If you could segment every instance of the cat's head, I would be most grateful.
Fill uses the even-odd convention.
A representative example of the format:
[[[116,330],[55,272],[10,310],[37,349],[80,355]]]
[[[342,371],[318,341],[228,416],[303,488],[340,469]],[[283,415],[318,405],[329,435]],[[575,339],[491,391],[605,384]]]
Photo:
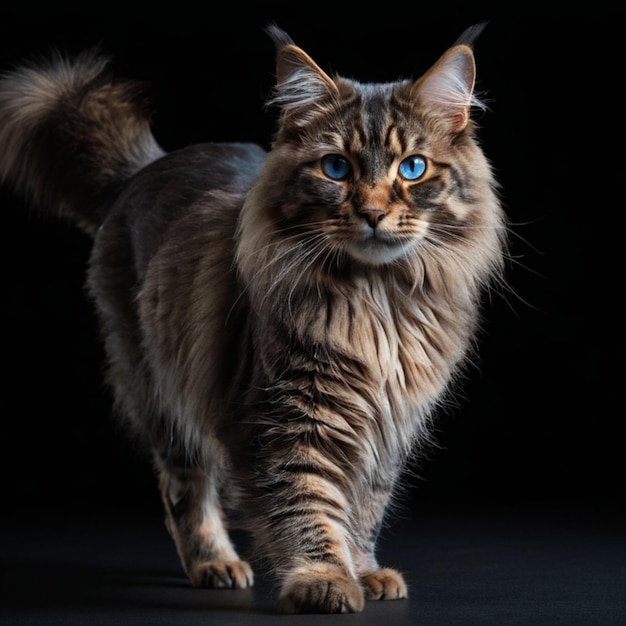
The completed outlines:
[[[260,237],[267,235],[299,247],[309,266],[324,264],[386,267],[447,246],[457,251],[465,246],[468,254],[475,253],[480,228],[500,228],[500,214],[490,167],[475,138],[475,127],[470,114],[480,103],[474,93],[475,71],[474,55],[470,44],[483,27],[470,28],[420,79],[371,84],[329,75],[281,29],[272,25],[268,30],[277,47],[276,88],[270,103],[280,108],[279,124],[261,181],[250,204],[264,205],[263,215],[243,215]],[[500,251],[496,234],[492,242],[494,258]]]

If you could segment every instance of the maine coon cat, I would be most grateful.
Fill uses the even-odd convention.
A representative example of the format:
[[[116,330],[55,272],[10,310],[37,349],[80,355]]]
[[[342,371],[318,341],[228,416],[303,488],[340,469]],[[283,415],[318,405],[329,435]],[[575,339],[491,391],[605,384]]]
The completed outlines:
[[[255,556],[267,558],[280,584],[278,608],[285,613],[362,611],[366,599],[406,598],[408,589],[399,571],[379,565],[375,552],[378,532],[406,462],[428,441],[430,416],[452,389],[476,337],[484,292],[502,279],[506,226],[491,168],[477,140],[472,110],[483,105],[474,93],[475,65],[471,46],[481,27],[471,27],[421,78],[373,85],[327,74],[277,26],[267,28],[277,47],[276,86],[270,101],[280,113],[270,152],[251,144],[198,144],[165,154],[150,131],[150,106],[139,84],[109,75],[108,60],[90,51],[70,60],[59,55],[6,72],[0,81],[0,176],[41,212],[71,220],[94,237],[86,284],[99,316],[108,359],[107,378],[114,391],[117,412],[152,451],[169,531],[193,586],[243,588],[253,585],[253,569],[237,555],[226,529],[235,510],[253,537]]]

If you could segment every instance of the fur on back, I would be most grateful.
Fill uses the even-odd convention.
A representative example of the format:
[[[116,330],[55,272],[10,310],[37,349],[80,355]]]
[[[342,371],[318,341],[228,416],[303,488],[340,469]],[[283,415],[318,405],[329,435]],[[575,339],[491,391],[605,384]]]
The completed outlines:
[[[240,511],[255,540],[255,554],[266,557],[282,582],[278,607],[285,612],[334,612],[362,610],[364,598],[406,597],[407,589],[399,572],[377,565],[376,537],[408,458],[428,442],[433,411],[446,400],[473,350],[485,291],[502,279],[506,227],[491,167],[478,142],[471,110],[482,105],[474,92],[475,68],[471,45],[481,28],[471,28],[419,79],[372,84],[327,74],[285,33],[273,25],[268,30],[277,45],[276,88],[271,100],[280,119],[269,153],[252,144],[199,144],[165,154],[150,131],[150,106],[140,84],[108,75],[107,60],[90,51],[73,60],[54,55],[49,62],[22,66],[0,78],[0,177],[39,210],[72,220],[95,239],[86,282],[99,316],[108,359],[107,378],[114,390],[117,411],[153,455],[169,528],[189,577],[195,585],[245,587],[252,583],[251,569],[238,556],[227,535],[229,510]]]

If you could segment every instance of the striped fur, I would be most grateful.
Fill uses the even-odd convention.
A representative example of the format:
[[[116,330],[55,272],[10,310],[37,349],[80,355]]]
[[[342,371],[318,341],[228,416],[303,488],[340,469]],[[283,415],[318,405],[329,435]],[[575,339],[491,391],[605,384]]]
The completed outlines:
[[[278,605],[283,613],[362,611],[366,599],[405,598],[408,590],[400,572],[379,565],[375,553],[378,532],[408,458],[428,444],[430,415],[446,398],[469,355],[478,328],[482,293],[501,280],[506,229],[491,169],[476,140],[471,110],[480,104],[474,93],[474,60],[470,42],[480,29],[471,29],[420,79],[373,85],[328,75],[279,28],[269,27],[277,48],[277,86],[271,102],[280,109],[280,125],[269,154],[250,144],[200,144],[165,154],[150,132],[148,105],[137,84],[109,76],[106,61],[94,53],[18,68],[0,80],[0,177],[42,211],[69,218],[95,238],[88,274],[88,289],[99,315],[108,358],[108,380],[115,391],[116,408],[134,433],[152,449],[169,530],[191,581],[196,586],[245,588],[254,582],[250,565],[240,559],[227,534],[234,511],[253,536],[256,556],[267,558],[281,583]],[[405,165],[414,154],[426,169],[413,180]]]

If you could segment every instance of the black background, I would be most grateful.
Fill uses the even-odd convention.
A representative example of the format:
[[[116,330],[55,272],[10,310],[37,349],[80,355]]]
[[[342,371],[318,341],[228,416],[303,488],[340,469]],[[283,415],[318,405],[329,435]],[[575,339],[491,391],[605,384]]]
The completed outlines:
[[[485,93],[491,109],[480,117],[482,143],[502,185],[502,198],[511,222],[510,294],[495,295],[487,305],[479,368],[470,369],[458,406],[440,415],[437,422],[439,446],[419,470],[420,478],[410,478],[409,505],[460,504],[568,507],[597,513],[624,509],[621,387],[623,280],[617,258],[624,174],[610,164],[622,162],[623,93],[623,12],[606,10],[598,2],[584,12],[543,4],[496,10],[471,3],[382,3],[367,8],[362,4],[294,3],[291,9],[255,8],[238,3],[212,10],[199,2],[195,9],[178,2],[138,9],[133,4],[44,9],[20,3],[0,10],[0,68],[7,69],[20,60],[47,53],[52,46],[73,53],[98,43],[112,55],[117,72],[149,83],[155,111],[154,134],[166,150],[201,141],[256,141],[267,148],[274,126],[274,112],[262,109],[272,85],[274,50],[263,29],[268,20],[275,20],[326,69],[369,82],[421,75],[469,24],[490,21],[476,45],[479,90]],[[2,505],[8,511],[43,509],[120,511],[158,506],[156,483],[149,463],[115,426],[110,414],[112,398],[102,383],[103,356],[91,307],[82,288],[91,241],[72,227],[36,218],[5,189],[0,190],[2,274],[2,415],[0,422]]]

